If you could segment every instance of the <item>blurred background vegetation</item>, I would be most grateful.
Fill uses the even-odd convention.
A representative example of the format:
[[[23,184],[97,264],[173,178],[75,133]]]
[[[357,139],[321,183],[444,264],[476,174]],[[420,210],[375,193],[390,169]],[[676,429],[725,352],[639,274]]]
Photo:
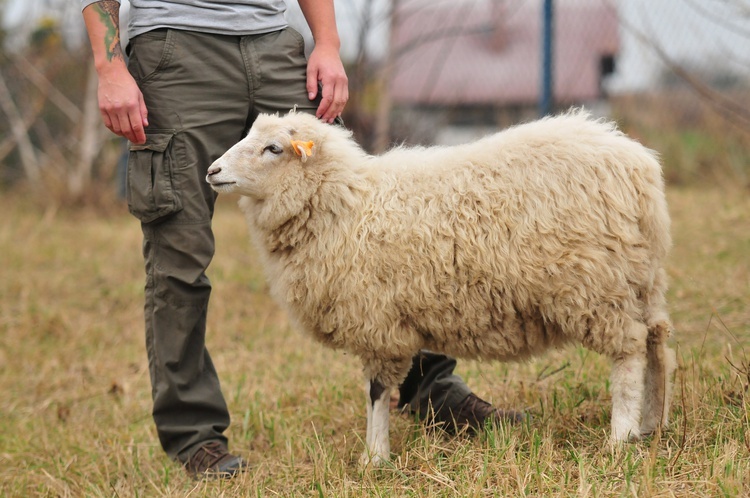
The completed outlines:
[[[676,0],[672,1],[554,0],[552,48],[553,111],[584,104],[597,114],[613,118],[630,134],[661,154],[669,184],[750,188],[750,3],[745,0]],[[542,83],[542,0],[353,0],[336,2],[342,41],[342,51],[350,78],[351,99],[344,118],[364,147],[376,153],[394,143],[457,143],[538,116]],[[66,0],[0,0],[3,12],[0,39],[0,191],[23,189],[42,203],[103,206],[121,194],[125,142],[104,129],[96,104],[96,79],[78,2]],[[309,38],[295,0],[290,0],[289,21]],[[128,4],[124,2],[121,17],[126,21]]]

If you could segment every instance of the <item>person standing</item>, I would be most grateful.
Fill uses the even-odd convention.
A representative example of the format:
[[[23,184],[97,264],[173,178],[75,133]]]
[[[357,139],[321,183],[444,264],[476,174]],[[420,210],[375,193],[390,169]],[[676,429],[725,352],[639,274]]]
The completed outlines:
[[[100,111],[106,128],[130,141],[126,190],[129,211],[141,222],[146,279],[145,290],[146,345],[153,398],[153,416],[162,447],[170,458],[181,462],[190,475],[230,477],[248,467],[242,458],[229,452],[225,431],[231,421],[217,374],[205,345],[206,321],[211,285],[205,273],[215,252],[211,222],[217,195],[204,180],[209,165],[245,135],[258,114],[290,111],[309,112],[327,123],[341,123],[340,116],[348,99],[348,81],[340,56],[333,0],[298,0],[313,36],[314,48],[306,60],[303,37],[285,23],[285,0],[131,0],[127,63],[120,44],[118,0],[82,0],[82,11],[99,80],[98,95]],[[399,405],[419,413],[423,419],[445,423],[449,430],[465,425],[478,429],[487,418],[515,418],[515,414],[500,412],[475,396],[453,371],[455,360],[425,351],[414,360],[414,367],[402,389]]]

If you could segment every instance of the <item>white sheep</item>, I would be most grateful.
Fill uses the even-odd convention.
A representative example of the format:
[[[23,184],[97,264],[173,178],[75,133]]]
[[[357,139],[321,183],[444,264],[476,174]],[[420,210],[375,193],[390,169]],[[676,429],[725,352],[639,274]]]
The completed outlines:
[[[672,329],[666,309],[664,260],[671,244],[661,168],[654,153],[619,132],[613,124],[593,119],[584,111],[575,111],[514,127],[475,142],[454,147],[396,148],[380,156],[368,156],[344,129],[296,112],[283,116],[260,115],[247,136],[209,167],[207,180],[217,192],[237,192],[276,301],[282,304],[298,327],[326,345],[359,356],[369,385],[365,463],[377,464],[389,458],[388,420],[389,393],[405,379],[414,355],[423,348],[463,358],[521,360],[566,343],[575,342],[613,359],[611,441],[619,442],[637,438],[667,424],[675,356],[665,343]]]

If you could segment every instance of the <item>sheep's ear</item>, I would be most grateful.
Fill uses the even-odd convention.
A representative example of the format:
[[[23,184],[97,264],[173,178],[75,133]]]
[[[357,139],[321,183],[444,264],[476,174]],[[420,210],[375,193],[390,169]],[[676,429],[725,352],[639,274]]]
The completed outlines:
[[[291,143],[294,150],[296,154],[302,158],[302,162],[306,162],[307,158],[313,156],[313,149],[315,145],[313,141],[309,141],[305,142],[297,140],[292,140]]]

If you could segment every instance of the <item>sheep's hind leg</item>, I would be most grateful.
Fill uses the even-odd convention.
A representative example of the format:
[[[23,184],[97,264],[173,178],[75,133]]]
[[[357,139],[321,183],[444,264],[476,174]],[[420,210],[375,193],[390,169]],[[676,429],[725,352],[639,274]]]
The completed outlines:
[[[668,424],[668,418],[672,387],[672,377],[676,364],[675,352],[665,344],[669,334],[669,324],[662,321],[649,329],[649,335],[647,343],[647,361],[643,407],[643,418],[641,423],[640,432],[644,435],[654,433],[659,426],[666,428]]]
[[[640,424],[641,412],[644,390],[644,381],[646,366],[646,338],[647,332],[645,324],[633,322],[624,339],[623,350],[615,359],[611,376],[612,408],[612,418],[611,422],[612,430],[611,439],[613,443],[625,442],[629,440],[636,440],[640,438]]]
[[[368,383],[369,401],[367,407],[367,419],[366,448],[360,459],[360,463],[364,466],[369,465],[377,466],[389,460],[390,454],[389,431],[389,413],[390,393],[391,389],[384,386],[375,379],[371,379]]]

